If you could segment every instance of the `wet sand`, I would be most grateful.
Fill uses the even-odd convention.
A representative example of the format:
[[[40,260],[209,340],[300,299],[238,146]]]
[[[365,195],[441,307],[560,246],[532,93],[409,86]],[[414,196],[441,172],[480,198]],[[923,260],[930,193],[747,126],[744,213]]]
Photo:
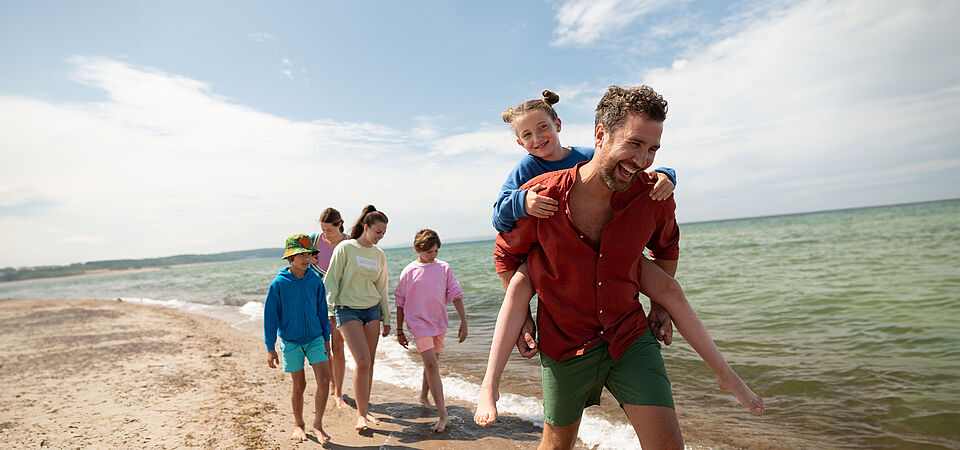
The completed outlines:
[[[261,341],[218,320],[168,309],[113,301],[81,300],[0,300],[0,338],[8,344],[0,348],[0,448],[172,448],[195,447],[218,448],[281,448],[320,447],[314,436],[300,445],[290,440],[294,422],[289,399],[291,384],[289,375],[267,367],[264,347]],[[423,448],[427,449],[536,448],[542,430],[516,417],[503,417],[491,427],[481,428],[472,423],[473,405],[448,400],[451,423],[446,432],[436,434],[430,430],[436,412],[419,406],[417,392],[375,381],[370,407],[381,423],[362,433],[354,431],[355,409],[338,409],[329,400],[323,426],[332,439],[327,448]],[[304,415],[309,427],[313,416],[313,397],[316,385],[309,370]],[[349,373],[344,387],[351,405],[351,384]]]

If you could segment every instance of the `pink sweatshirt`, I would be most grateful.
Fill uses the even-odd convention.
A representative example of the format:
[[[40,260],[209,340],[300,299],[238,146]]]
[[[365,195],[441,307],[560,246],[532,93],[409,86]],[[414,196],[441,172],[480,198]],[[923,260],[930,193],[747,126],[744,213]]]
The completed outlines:
[[[463,291],[446,262],[436,259],[432,263],[424,264],[414,260],[403,269],[399,283],[395,291],[395,305],[404,309],[404,319],[408,329],[415,337],[438,336],[447,332],[448,318],[446,305],[463,297]]]

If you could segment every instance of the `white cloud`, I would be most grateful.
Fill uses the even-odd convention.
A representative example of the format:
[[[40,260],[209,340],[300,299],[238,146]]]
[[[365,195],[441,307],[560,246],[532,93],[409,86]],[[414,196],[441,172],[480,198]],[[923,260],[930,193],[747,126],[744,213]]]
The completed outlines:
[[[348,221],[367,203],[374,203],[392,218],[385,245],[406,244],[420,227],[431,226],[449,238],[490,234],[488,215],[494,194],[489,186],[499,186],[517,155],[486,154],[490,147],[473,147],[473,151],[437,152],[428,156],[425,149],[444,148],[442,137],[370,123],[350,123],[331,120],[295,121],[266,114],[216,95],[207,83],[110,59],[75,57],[75,80],[106,92],[107,100],[81,103],[53,103],[24,97],[0,96],[0,147],[4,164],[0,164],[0,200],[17,214],[0,215],[0,265],[64,264],[84,260],[212,252],[282,245],[282,239],[293,232],[313,232],[317,215],[326,206],[338,207]],[[20,214],[27,202],[44,200],[44,208]],[[39,232],[68,238],[47,241],[35,239]]]
[[[895,175],[901,167],[924,161],[928,179],[947,179],[948,171],[956,169],[960,114],[960,52],[953,43],[960,40],[960,28],[953,26],[951,18],[960,16],[960,4],[953,2],[835,2],[809,1],[740,25],[740,32],[682,57],[673,66],[646,71],[637,77],[655,88],[671,102],[664,137],[664,148],[657,162],[678,167],[682,219],[704,219],[854,206],[868,196],[853,197],[845,188],[863,187],[867,178],[886,181],[874,184],[873,203],[910,201],[911,186]],[[960,182],[941,187],[942,197],[960,196]],[[803,187],[804,180],[820,185]]]
[[[639,18],[645,15],[672,4],[670,0],[570,0],[559,7],[556,17],[558,24],[554,32],[556,36],[552,44],[557,46],[574,45],[585,45],[616,33]]]
[[[257,42],[262,42],[276,39],[276,36],[272,34],[264,32],[256,32],[248,34],[248,38],[249,38]]]

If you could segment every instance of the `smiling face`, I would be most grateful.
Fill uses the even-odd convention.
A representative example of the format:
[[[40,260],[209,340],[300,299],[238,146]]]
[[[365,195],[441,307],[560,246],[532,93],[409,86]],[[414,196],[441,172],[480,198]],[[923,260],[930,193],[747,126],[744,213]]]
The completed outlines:
[[[660,141],[663,129],[663,122],[653,120],[637,114],[628,114],[618,128],[611,133],[601,125],[597,125],[596,141],[598,165],[601,177],[607,187],[614,191],[623,191],[627,189],[639,173],[647,169],[653,162],[656,153],[660,146]]]
[[[370,225],[364,225],[364,231],[359,240],[363,244],[368,244],[375,245],[382,239],[385,234],[387,226],[386,223],[377,221]]]
[[[517,143],[531,154],[543,159],[553,161],[562,159],[564,151],[559,141],[558,133],[561,127],[560,119],[552,119],[546,111],[540,110],[533,110],[514,120],[511,124],[517,137]]]

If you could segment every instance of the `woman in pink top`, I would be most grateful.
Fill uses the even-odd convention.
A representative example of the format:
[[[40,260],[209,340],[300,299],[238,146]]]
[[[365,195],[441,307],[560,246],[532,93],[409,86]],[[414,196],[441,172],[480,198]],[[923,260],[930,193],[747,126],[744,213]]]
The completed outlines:
[[[322,211],[319,220],[321,232],[312,236],[315,245],[319,252],[317,256],[317,264],[311,266],[321,277],[325,275],[334,249],[339,243],[348,238],[344,233],[343,220],[338,210],[328,207]],[[341,408],[347,406],[343,398],[342,391],[345,369],[344,339],[336,325],[332,309],[328,312],[331,328],[330,358],[331,380],[331,393],[336,399],[336,407]]]
[[[422,228],[415,236],[414,248],[418,254],[418,258],[403,269],[395,294],[395,301],[397,309],[397,341],[406,348],[409,343],[403,329],[404,321],[413,335],[416,347],[424,362],[423,379],[420,401],[425,406],[430,407],[428,392],[432,394],[440,418],[433,426],[434,432],[443,432],[448,422],[438,363],[438,356],[442,349],[448,322],[446,304],[453,303],[460,318],[458,338],[461,343],[467,338],[467,323],[462,301],[463,291],[446,262],[436,259],[441,243],[436,231]]]

